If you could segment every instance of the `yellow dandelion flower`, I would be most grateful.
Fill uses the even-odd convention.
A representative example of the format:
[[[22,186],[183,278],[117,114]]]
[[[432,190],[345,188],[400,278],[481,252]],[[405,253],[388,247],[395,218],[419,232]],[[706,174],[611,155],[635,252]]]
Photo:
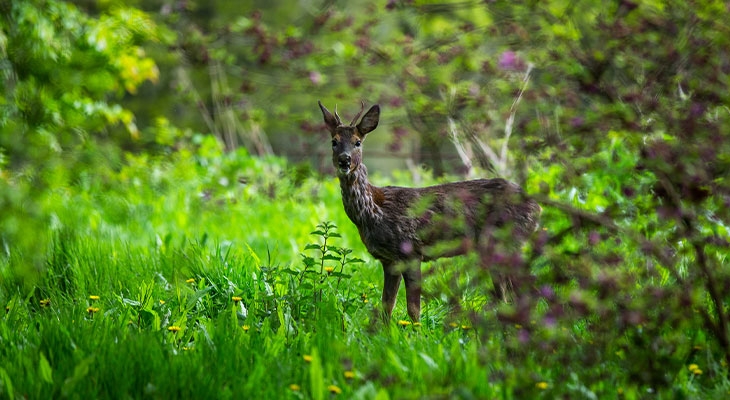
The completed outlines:
[[[461,329],[463,330],[467,330],[471,329],[471,326],[465,325],[461,325]]]
[[[334,394],[338,394],[342,393],[342,389],[335,385],[329,385],[327,388],[329,392]]]
[[[368,299],[364,299],[363,303],[364,302],[365,303],[369,303],[369,300]]]
[[[160,299],[159,302],[160,305],[164,305],[166,302],[164,300]]]
[[[349,371],[344,371],[344,373],[343,374],[346,379],[353,379],[355,377],[355,373],[353,371],[347,370]]]
[[[97,307],[87,307],[86,311],[90,314],[93,314],[99,311],[100,309]]]
[[[100,298],[100,296],[96,295],[90,295],[89,298],[90,300],[95,301],[99,300]]]
[[[329,274],[331,274],[334,270],[334,268],[332,267],[325,267],[324,270]]]
[[[404,320],[399,320],[398,323],[398,325],[403,326],[408,326],[412,324],[410,321]]]
[[[310,363],[313,359],[314,358],[310,355],[303,355],[302,357],[303,359],[306,363]]]
[[[454,322],[453,322],[449,323],[449,325],[450,327],[454,328],[458,327],[458,324]]]
[[[698,369],[699,369],[699,367],[698,365],[693,363],[688,366],[688,370],[692,372]]]
[[[182,328],[180,326],[175,326],[175,325],[167,327],[168,331],[175,332],[181,331]]]
[[[195,283],[195,279],[194,278],[190,278],[186,280],[186,283]]]
[[[692,373],[695,375],[700,375],[704,372],[700,369],[698,368],[693,370],[692,369]]]
[[[537,383],[536,382],[536,387],[541,390],[546,390],[548,387],[549,386],[547,382],[542,381]]]
[[[299,385],[295,384],[290,384],[289,387],[290,390],[295,391],[300,391],[301,387]]]
[[[50,305],[51,300],[49,299],[43,299],[39,302],[42,307],[46,307]]]
[[[235,303],[237,303],[241,301],[242,299],[242,297],[237,296],[233,296],[232,299]]]
[[[245,323],[242,327],[243,330],[247,332],[248,330],[249,332],[250,326],[246,324]]]
[[[422,323],[420,322],[414,322],[413,325],[414,327],[418,327],[422,326]]]

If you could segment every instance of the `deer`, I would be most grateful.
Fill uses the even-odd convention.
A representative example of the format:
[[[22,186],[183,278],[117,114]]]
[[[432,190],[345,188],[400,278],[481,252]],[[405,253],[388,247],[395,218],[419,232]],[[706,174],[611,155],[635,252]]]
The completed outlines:
[[[518,244],[537,229],[541,208],[536,201],[530,199],[518,185],[501,178],[467,180],[419,188],[391,186],[378,187],[369,182],[367,169],[363,161],[362,144],[368,134],[377,128],[380,118],[380,106],[376,103],[363,115],[365,103],[349,124],[344,124],[336,110],[334,115],[318,100],[326,128],[331,132],[332,162],[339,180],[343,205],[347,215],[357,228],[361,239],[369,253],[382,264],[383,274],[382,303],[382,318],[390,322],[401,282],[405,284],[408,317],[415,322],[420,321],[422,276],[421,263],[439,258],[464,255],[484,240],[497,237],[488,233],[505,226],[511,227],[510,237]],[[512,284],[508,277],[492,273],[494,293],[506,299]]]

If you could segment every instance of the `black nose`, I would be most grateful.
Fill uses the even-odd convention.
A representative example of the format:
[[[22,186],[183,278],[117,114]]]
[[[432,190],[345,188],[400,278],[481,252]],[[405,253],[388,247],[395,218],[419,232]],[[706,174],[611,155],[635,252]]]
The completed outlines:
[[[350,166],[351,161],[351,157],[347,154],[342,154],[338,157],[338,161],[340,168],[349,168]]]

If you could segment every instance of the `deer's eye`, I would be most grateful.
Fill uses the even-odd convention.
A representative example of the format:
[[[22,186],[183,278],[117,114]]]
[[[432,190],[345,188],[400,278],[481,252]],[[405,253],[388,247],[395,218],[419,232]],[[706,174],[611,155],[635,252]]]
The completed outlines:
[[[333,138],[332,143],[332,147],[336,147],[338,143],[336,139],[335,141]]]
[[[355,146],[358,147],[362,146],[361,145],[361,141],[359,140],[358,140],[355,142]]]

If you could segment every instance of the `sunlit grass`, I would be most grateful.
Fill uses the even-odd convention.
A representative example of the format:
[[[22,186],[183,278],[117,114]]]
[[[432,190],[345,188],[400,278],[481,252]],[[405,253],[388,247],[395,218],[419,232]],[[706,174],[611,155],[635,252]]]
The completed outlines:
[[[497,323],[499,308],[487,310],[489,282],[481,282],[479,276],[461,271],[473,271],[474,257],[463,257],[426,264],[422,321],[414,323],[408,319],[402,289],[391,325],[372,328],[379,301],[382,272],[359,241],[358,233],[341,210],[337,181],[314,177],[293,188],[277,168],[250,162],[248,173],[258,175],[251,187],[217,187],[216,173],[178,160],[178,164],[162,165],[162,177],[178,184],[153,184],[143,165],[119,173],[138,177],[143,184],[122,183],[103,195],[84,192],[68,195],[56,208],[59,223],[51,229],[46,270],[29,273],[26,281],[17,281],[9,272],[18,258],[0,258],[0,301],[6,312],[0,320],[0,393],[10,397],[43,398],[74,397],[97,398],[143,397],[226,398],[286,398],[296,394],[308,398],[373,398],[387,394],[390,398],[452,397],[493,398],[527,398],[592,392],[610,397],[640,397],[642,388],[629,384],[625,376],[605,365],[606,382],[559,381],[575,367],[557,364],[546,367],[542,359],[555,355],[536,352],[521,358],[524,362],[515,366],[512,353],[535,326]],[[322,265],[315,245],[322,245],[322,235],[311,235],[323,221],[333,221],[342,237],[331,237],[331,245],[353,251],[347,257],[362,258],[364,263]],[[686,393],[704,393],[701,386],[718,367],[695,361],[685,366],[676,386]],[[557,325],[551,334],[581,346],[590,342],[589,321],[579,320],[570,325]],[[266,186],[281,181],[280,194],[264,194]],[[306,273],[302,255],[310,256],[317,267]],[[450,302],[457,298],[463,313],[455,313]],[[197,170],[200,176],[173,177],[184,173]],[[479,315],[478,324],[466,316]]]

